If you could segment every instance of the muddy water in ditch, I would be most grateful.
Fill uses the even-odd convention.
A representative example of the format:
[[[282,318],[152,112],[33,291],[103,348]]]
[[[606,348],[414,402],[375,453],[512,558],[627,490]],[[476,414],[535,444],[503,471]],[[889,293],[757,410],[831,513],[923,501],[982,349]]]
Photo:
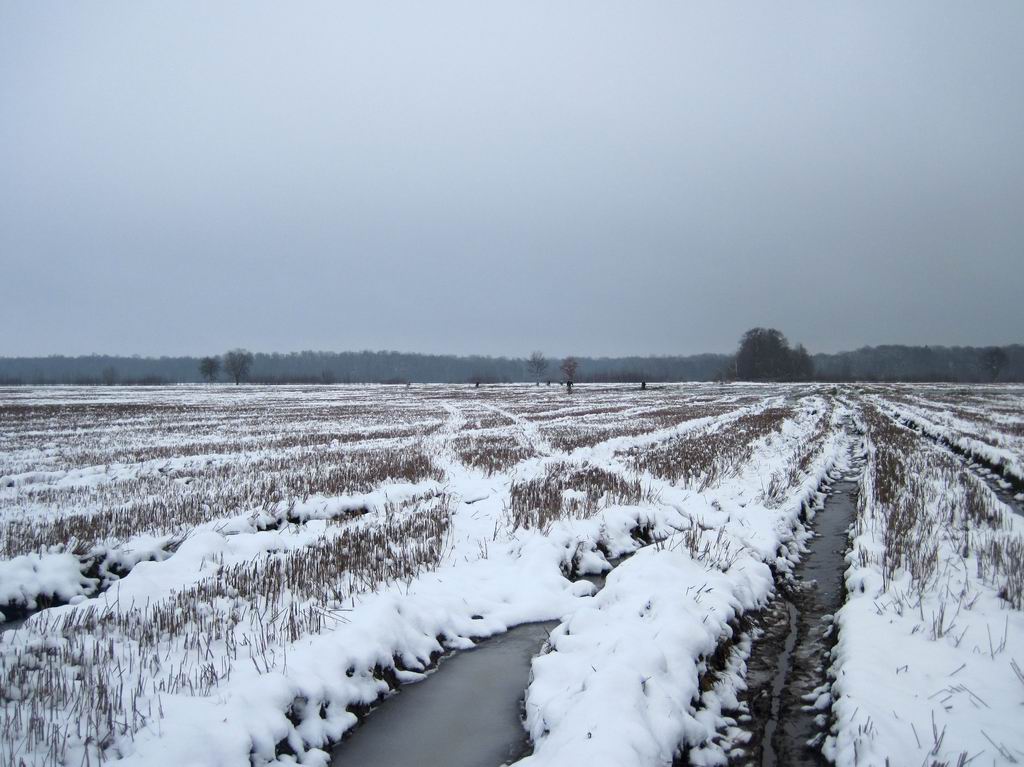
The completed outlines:
[[[522,703],[529,678],[531,661],[540,652],[556,622],[519,625],[503,634],[486,640],[473,649],[457,653],[441,661],[436,671],[420,682],[403,687],[400,693],[384,701],[333,752],[331,764],[336,767],[496,767],[517,760],[529,751],[529,741],[522,724]]]
[[[13,619],[0,623],[0,637],[1,639],[6,631],[15,631],[27,621],[29,616],[22,617]]]
[[[760,636],[754,641],[747,671],[749,720],[740,724],[753,734],[744,756],[733,760],[737,764],[773,767],[777,765],[827,765],[820,751],[820,738],[826,727],[824,712],[807,708],[809,696],[826,681],[826,658],[832,642],[830,636],[831,617],[842,604],[845,592],[844,577],[849,528],[856,516],[857,477],[862,466],[857,464],[854,473],[831,486],[823,508],[818,511],[812,524],[815,536],[807,542],[808,550],[795,570],[793,581],[781,585],[777,597],[759,621]]]

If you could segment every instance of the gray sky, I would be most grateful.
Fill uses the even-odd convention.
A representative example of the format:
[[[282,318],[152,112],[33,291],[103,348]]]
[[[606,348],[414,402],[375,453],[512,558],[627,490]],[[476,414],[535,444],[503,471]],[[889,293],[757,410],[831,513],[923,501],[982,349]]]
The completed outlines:
[[[411,351],[518,354],[540,347],[552,354],[686,353],[731,350],[746,327],[770,324],[818,352],[881,343],[984,344],[1024,341],[1024,2],[608,2],[604,0],[375,0],[371,2],[0,2],[0,354],[88,353],[201,354],[239,345],[261,350],[392,348]]]

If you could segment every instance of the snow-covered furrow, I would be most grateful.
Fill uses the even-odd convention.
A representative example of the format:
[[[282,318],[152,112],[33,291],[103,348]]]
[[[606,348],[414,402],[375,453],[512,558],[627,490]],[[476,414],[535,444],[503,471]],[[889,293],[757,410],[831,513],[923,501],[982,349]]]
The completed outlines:
[[[434,480],[420,483],[398,483],[385,486],[373,492],[333,498],[311,497],[302,502],[284,503],[223,519],[214,519],[181,535],[139,535],[127,541],[98,545],[82,553],[58,549],[23,555],[0,561],[0,622],[33,614],[41,609],[67,604],[83,604],[117,584],[141,563],[160,563],[175,555],[181,547],[190,552],[195,540],[202,539],[202,557],[215,557],[230,549],[235,536],[249,536],[266,531],[285,530],[311,522],[349,519],[386,510],[389,506],[409,503],[419,498],[441,493],[441,485]],[[323,527],[317,526],[305,535],[285,537],[281,540],[295,540],[304,545],[322,533]],[[185,585],[175,579],[174,585]]]
[[[1008,451],[996,449],[984,442],[958,435],[947,429],[935,426],[919,416],[893,406],[885,401],[879,406],[898,423],[933,441],[936,445],[949,451],[960,460],[965,467],[988,486],[1010,510],[1024,517],[1024,480],[1010,468],[1017,462],[1016,457]],[[995,454],[1001,456],[997,461],[991,457]]]
[[[882,398],[876,398],[876,402],[904,425],[912,428],[965,457],[982,464],[1014,485],[1016,492],[1024,492],[1024,463],[1019,455],[1008,449],[962,433],[953,428],[935,423],[918,409],[912,409]]]
[[[833,725],[824,751],[838,766],[900,764],[1015,764],[1024,757],[1019,711],[1024,695],[1024,678],[1017,663],[1024,654],[1024,615],[1021,611],[1019,560],[1024,549],[1024,521],[1008,512],[990,490],[943,450],[878,412],[870,429],[869,467],[861,482],[858,518],[846,574],[847,600],[835,618],[838,634],[832,665]]]
[[[220,467],[236,467],[269,458],[286,459],[292,456],[301,459],[302,455],[309,452],[309,447],[300,446],[273,450],[259,449],[242,452],[197,454],[168,458],[159,458],[131,464],[111,463],[45,471],[33,470],[0,476],[0,500],[4,491],[24,487],[80,488],[119,482],[149,476],[188,477],[190,472],[208,471]],[[345,443],[335,447],[340,451],[373,450],[398,450],[417,445],[423,440],[421,436],[386,437],[363,439],[357,443]],[[324,446],[334,448],[333,444]]]

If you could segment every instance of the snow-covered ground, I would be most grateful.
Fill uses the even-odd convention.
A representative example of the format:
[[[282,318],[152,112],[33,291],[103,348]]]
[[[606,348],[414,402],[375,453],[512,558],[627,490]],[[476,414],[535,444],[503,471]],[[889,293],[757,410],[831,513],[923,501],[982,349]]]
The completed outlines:
[[[901,420],[927,435],[997,468],[1000,473],[1020,484],[1024,484],[1024,411],[1021,406],[1024,395],[1024,386],[977,386],[973,387],[929,386],[878,386],[872,399]]]
[[[833,732],[824,750],[838,765],[885,764],[1014,764],[1024,760],[1024,738],[1020,726],[1024,709],[1024,676],[1019,665],[1024,655],[1024,522],[954,456],[900,425],[887,412],[868,403],[862,412],[869,443],[869,465],[861,484],[860,505],[847,574],[848,600],[837,616],[838,640],[833,656]]]
[[[536,748],[523,764],[665,765],[684,751],[692,763],[724,763],[736,732],[736,694],[743,687],[741,658],[718,667],[714,659],[736,639],[739,618],[769,601],[776,576],[791,569],[803,532],[801,519],[827,473],[847,460],[852,437],[841,424],[878,394],[821,386],[691,384],[653,387],[580,386],[570,395],[558,386],[0,388],[0,609],[15,614],[57,602],[0,639],[0,764],[93,763],[224,765],[327,762],[327,751],[369,706],[398,684],[418,680],[438,656],[526,621],[558,620],[549,651],[535,660],[527,688],[526,724]],[[893,684],[900,694],[878,696],[901,721],[914,721],[931,704],[933,674],[947,673],[945,655],[886,676],[873,652],[885,636],[925,658],[951,641],[879,619],[904,575],[876,579],[868,551],[884,533],[878,505],[865,504],[848,576],[853,595],[840,617],[834,731],[827,748],[843,763],[902,762],[904,741],[862,734],[872,684]],[[998,537],[1000,554],[1019,533],[1012,520],[970,535],[971,550],[988,545],[980,576],[970,576],[971,616],[992,625],[992,658],[970,657],[971,693],[1011,720],[1024,699],[1024,686],[1004,669],[1020,646],[1020,605],[1008,609],[988,538]],[[958,707],[939,722],[955,721],[936,760],[976,747]],[[1020,748],[991,712],[982,712],[989,764],[1000,748]],[[578,575],[605,571],[627,553],[599,593]],[[944,588],[952,583],[956,546],[941,551]]]

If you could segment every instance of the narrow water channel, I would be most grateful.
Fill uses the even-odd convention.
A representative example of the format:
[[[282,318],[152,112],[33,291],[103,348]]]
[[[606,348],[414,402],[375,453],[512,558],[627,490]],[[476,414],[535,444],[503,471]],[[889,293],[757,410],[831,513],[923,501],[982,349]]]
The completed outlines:
[[[532,659],[540,652],[556,622],[524,624],[482,642],[476,647],[442,659],[437,669],[424,680],[401,688],[401,692],[384,701],[333,751],[332,767],[497,767],[517,760],[528,753],[530,744],[522,722],[522,703],[529,678]]]
[[[987,484],[1002,502],[1006,505],[1016,514],[1024,516],[1024,493],[1016,492],[1013,484],[991,469],[968,458],[964,458],[965,462],[968,469]]]
[[[749,715],[742,724],[752,735],[743,755],[733,760],[735,764],[774,767],[778,765],[826,765],[826,761],[820,752],[820,742],[827,725],[827,712],[809,706],[809,699],[826,681],[826,658],[832,643],[830,628],[832,617],[842,604],[845,593],[844,572],[849,529],[855,518],[859,475],[864,463],[856,462],[849,474],[831,486],[822,509],[817,512],[811,526],[814,533],[792,579],[782,584],[774,601],[758,621],[759,634],[755,640],[748,661],[746,702]]]
[[[29,614],[21,617],[11,619],[0,623],[0,638],[2,638],[4,633],[8,631],[15,631],[29,619]]]

